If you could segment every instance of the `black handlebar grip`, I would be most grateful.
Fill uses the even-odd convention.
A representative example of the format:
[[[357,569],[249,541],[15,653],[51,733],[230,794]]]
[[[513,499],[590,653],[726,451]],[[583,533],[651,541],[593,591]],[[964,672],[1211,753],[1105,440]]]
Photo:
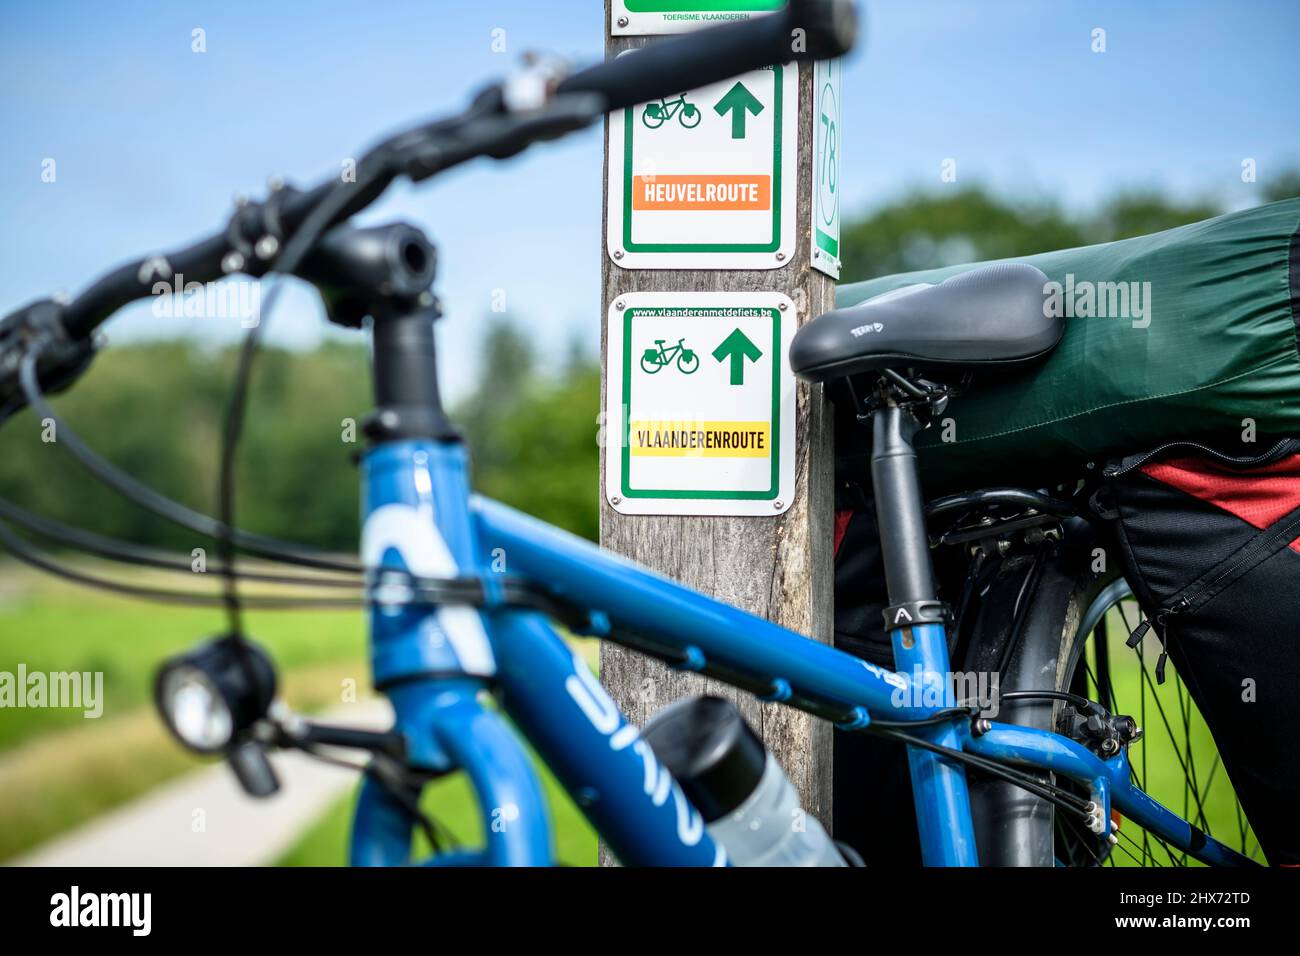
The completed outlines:
[[[857,20],[854,0],[791,0],[789,6],[779,13],[700,31],[649,45],[631,55],[619,57],[569,76],[559,87],[558,93],[597,93],[605,97],[608,112],[690,90],[774,64],[798,60],[816,60],[837,57],[852,48],[856,34]]]

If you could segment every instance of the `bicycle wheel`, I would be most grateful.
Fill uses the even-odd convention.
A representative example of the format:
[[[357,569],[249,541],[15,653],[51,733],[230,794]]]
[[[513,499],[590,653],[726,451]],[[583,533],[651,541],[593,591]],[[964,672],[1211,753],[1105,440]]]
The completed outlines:
[[[659,370],[663,368],[664,364],[655,353],[647,352],[640,358],[640,365],[643,371],[647,374],[656,374]]]
[[[687,375],[691,374],[697,370],[699,366],[699,359],[697,354],[689,350],[685,350],[678,356],[677,363],[679,369],[682,373]]]
[[[1048,699],[1005,699],[1010,692],[1067,691],[1099,703],[1111,713],[1134,717],[1145,734],[1128,748],[1135,781],[1143,790],[1211,836],[1257,861],[1263,857],[1229,782],[1210,733],[1185,686],[1170,665],[1165,684],[1157,684],[1154,672],[1158,647],[1130,650],[1124,643],[1140,619],[1126,582],[1115,572],[1095,574],[1090,565],[1097,540],[1090,528],[1075,519],[1064,523],[1062,541],[1041,541],[1031,550],[1021,544],[985,568],[975,589],[982,594],[975,622],[958,657],[966,673],[999,675],[1000,721],[1055,731],[1065,703]],[[1000,866],[1186,865],[1197,861],[1121,818],[1114,846],[1058,815],[1050,803],[1015,786],[972,772],[969,776],[973,820],[981,864]],[[1084,786],[1043,773],[1036,776],[1087,797]]]
[[[1144,730],[1143,736],[1128,748],[1134,781],[1151,797],[1176,812],[1214,838],[1258,862],[1264,862],[1262,851],[1245,817],[1208,726],[1171,661],[1164,684],[1158,684],[1154,671],[1159,650],[1153,638],[1130,650],[1125,641],[1142,617],[1128,585],[1121,577],[1102,590],[1085,611],[1059,669],[1059,688],[1098,702],[1110,712],[1132,716]],[[1055,840],[1058,861],[1067,865],[1158,866],[1202,865],[1191,857],[1116,814],[1118,843],[1108,846],[1093,834],[1056,823]]]
[[[687,129],[692,129],[699,125],[702,118],[701,114],[698,108],[693,105],[688,104],[683,108],[678,117],[681,125]]]
[[[656,129],[662,126],[665,120],[664,109],[658,104],[648,104],[644,109],[642,115],[642,120],[645,126],[650,129]]]

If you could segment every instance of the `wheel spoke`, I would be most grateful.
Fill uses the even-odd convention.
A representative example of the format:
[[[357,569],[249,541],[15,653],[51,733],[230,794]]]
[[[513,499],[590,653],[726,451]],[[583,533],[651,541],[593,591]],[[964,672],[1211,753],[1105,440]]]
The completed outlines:
[[[1161,739],[1144,732],[1131,756],[1130,773],[1136,785],[1147,793],[1153,785],[1161,791],[1150,796],[1177,807],[1176,774],[1181,772],[1182,816],[1210,835],[1212,817],[1229,830],[1228,801],[1236,818],[1237,842],[1243,855],[1255,859],[1260,850],[1225,771],[1222,759],[1185,682],[1175,669],[1171,680],[1157,687],[1143,644],[1138,644],[1135,655],[1112,654],[1109,640],[1113,633],[1108,613],[1116,612],[1115,626],[1131,634],[1138,622],[1130,612],[1137,607],[1129,595],[1122,595],[1101,616],[1078,652],[1074,692],[1083,692],[1113,714],[1132,712],[1120,703],[1119,697],[1132,695],[1136,683],[1136,700],[1127,700],[1141,726],[1147,730],[1149,716],[1165,730]],[[1144,828],[1116,830],[1117,842],[1098,853],[1098,838],[1075,821],[1058,818],[1055,828],[1059,860],[1068,865],[1093,865],[1188,866],[1195,862],[1187,853]],[[1069,688],[1071,682],[1067,673],[1061,686]],[[1148,716],[1148,696],[1154,712]],[[1209,747],[1199,756],[1196,750]]]

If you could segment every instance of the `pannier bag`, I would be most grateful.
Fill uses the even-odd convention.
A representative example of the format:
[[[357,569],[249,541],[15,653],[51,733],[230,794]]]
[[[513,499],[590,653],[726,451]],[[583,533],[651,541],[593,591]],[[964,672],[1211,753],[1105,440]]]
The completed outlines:
[[[1247,426],[1263,434],[1300,435],[1300,198],[1234,213],[1143,237],[1022,258],[1047,274],[1046,308],[1060,309],[1067,326],[1062,342],[1043,363],[1015,372],[977,371],[969,389],[949,405],[942,422],[923,432],[917,444],[925,489],[928,495],[995,484],[1041,485],[1078,478],[1083,465],[1171,440],[1237,435]],[[937,283],[982,264],[969,264],[870,280],[838,288],[836,304],[841,308],[916,283]],[[860,427],[837,434],[840,473],[868,474],[869,430]]]
[[[1105,465],[1093,506],[1112,528],[1117,558],[1146,616],[1129,641],[1163,642],[1157,678],[1162,678],[1165,651],[1209,725],[1231,782],[1271,864],[1300,864],[1300,440],[1282,439],[1259,451],[1241,453],[1241,443],[1228,454],[1194,443],[1173,443]]]

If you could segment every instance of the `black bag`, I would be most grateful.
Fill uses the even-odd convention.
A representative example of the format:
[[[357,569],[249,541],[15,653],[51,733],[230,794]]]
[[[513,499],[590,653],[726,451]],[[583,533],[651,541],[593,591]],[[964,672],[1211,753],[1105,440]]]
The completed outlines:
[[[1174,443],[1106,465],[1103,488],[1093,501],[1112,527],[1121,567],[1147,617],[1129,642],[1153,635],[1165,644],[1156,673],[1162,679],[1165,652],[1172,660],[1211,731],[1234,788],[1267,857],[1274,864],[1300,864],[1300,618],[1300,440],[1284,439],[1269,443],[1263,451],[1228,454],[1194,443]]]

